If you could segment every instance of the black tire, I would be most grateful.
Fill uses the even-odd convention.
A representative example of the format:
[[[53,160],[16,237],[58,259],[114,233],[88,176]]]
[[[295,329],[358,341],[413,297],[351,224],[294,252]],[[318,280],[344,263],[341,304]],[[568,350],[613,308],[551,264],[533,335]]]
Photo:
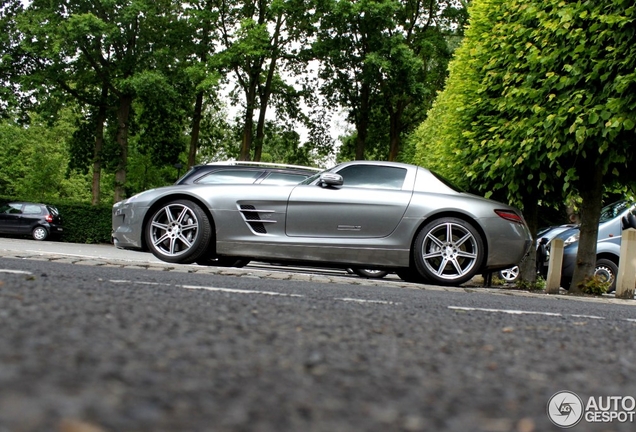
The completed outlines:
[[[389,271],[370,269],[352,268],[353,273],[354,273],[359,276],[365,278],[374,279],[378,279],[383,278],[389,274]]]
[[[430,283],[430,281],[428,280],[417,271],[411,268],[404,268],[396,271],[397,276],[401,278],[403,281],[413,283]]]
[[[618,272],[618,268],[617,264],[612,261],[608,259],[600,259],[596,262],[594,275],[599,276],[605,280],[611,282],[608,292],[612,292],[616,289],[616,285]]]
[[[472,225],[461,219],[450,217],[445,217],[431,221],[425,226],[416,238],[413,253],[413,259],[418,272],[435,283],[442,285],[459,285],[468,281],[480,271],[484,255],[484,247],[481,237]]]
[[[47,239],[49,235],[49,233],[47,229],[43,226],[36,226],[32,231],[32,237],[34,240],[43,241]]]
[[[194,202],[187,200],[176,200],[164,204],[153,213],[144,229],[148,248],[158,258],[164,261],[172,263],[188,264],[194,262],[206,253],[212,236],[211,225],[207,214]]]
[[[203,257],[196,260],[197,264],[206,266],[229,267],[235,267],[239,268],[244,267],[251,261],[247,259],[232,257],[217,257],[215,258]]]

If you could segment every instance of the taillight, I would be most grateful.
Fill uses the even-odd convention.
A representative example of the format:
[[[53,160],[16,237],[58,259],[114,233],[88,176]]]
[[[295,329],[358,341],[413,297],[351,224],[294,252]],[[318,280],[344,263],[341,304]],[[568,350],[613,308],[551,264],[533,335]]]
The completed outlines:
[[[45,216],[45,220],[50,223],[53,222],[53,216],[49,214]]]
[[[495,213],[502,218],[510,221],[522,224],[524,223],[524,221],[522,217],[516,213],[512,211],[506,210],[495,210]]]

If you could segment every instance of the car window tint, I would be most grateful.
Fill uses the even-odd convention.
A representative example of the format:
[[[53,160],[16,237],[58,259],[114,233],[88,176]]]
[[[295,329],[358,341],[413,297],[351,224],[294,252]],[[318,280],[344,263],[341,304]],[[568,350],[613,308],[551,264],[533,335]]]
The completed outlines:
[[[0,207],[0,213],[7,214],[20,214],[21,212],[22,205],[20,204],[5,204]]]
[[[30,215],[42,214],[42,211],[40,205],[27,204],[24,206],[23,213],[26,214],[32,214]]]
[[[343,177],[344,181],[343,185],[347,187],[379,188],[386,189],[401,189],[403,185],[407,172],[405,168],[383,166],[365,165],[356,165],[346,167],[336,172]]]
[[[220,184],[253,183],[260,175],[262,171],[258,171],[241,169],[239,170],[221,170],[210,173],[195,182],[199,184]]]
[[[297,184],[304,180],[308,176],[300,174],[272,172],[259,184],[275,184],[284,185],[293,184]]]

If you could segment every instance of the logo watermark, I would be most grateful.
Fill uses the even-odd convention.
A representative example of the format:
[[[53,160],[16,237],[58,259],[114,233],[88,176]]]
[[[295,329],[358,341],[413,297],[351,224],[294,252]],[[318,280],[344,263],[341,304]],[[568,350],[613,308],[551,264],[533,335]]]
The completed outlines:
[[[553,395],[549,400],[547,406],[547,414],[552,423],[562,428],[571,428],[580,422],[583,417],[583,403],[580,397],[575,393],[568,391],[562,391]]]
[[[622,423],[633,422],[636,418],[636,399],[631,396],[617,396],[589,397],[586,403],[575,393],[570,391],[561,391],[554,394],[549,400],[546,408],[547,414],[552,423],[561,428],[570,428],[575,426],[584,419],[588,423],[608,423],[617,422]]]

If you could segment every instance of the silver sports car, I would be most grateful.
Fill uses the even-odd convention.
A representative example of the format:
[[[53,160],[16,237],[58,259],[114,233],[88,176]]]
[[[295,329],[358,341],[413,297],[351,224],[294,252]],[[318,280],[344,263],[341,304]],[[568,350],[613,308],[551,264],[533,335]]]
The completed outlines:
[[[355,161],[344,163],[315,175],[296,185],[224,184],[172,186],[148,190],[114,205],[112,218],[114,244],[120,248],[149,250],[161,260],[173,263],[203,262],[213,259],[220,263],[250,260],[299,263],[337,267],[359,267],[394,271],[405,280],[450,285],[462,284],[477,274],[509,268],[519,262],[531,245],[531,236],[521,213],[515,208],[460,191],[432,172],[422,167],[390,162]]]

